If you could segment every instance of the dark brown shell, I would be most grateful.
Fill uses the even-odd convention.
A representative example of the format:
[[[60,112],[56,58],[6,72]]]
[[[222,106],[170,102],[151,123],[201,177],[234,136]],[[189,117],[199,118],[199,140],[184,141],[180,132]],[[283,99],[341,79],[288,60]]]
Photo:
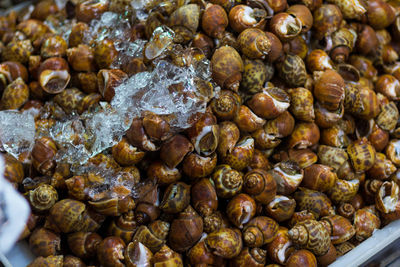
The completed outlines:
[[[325,216],[333,214],[334,212],[330,199],[323,193],[316,191],[300,187],[299,190],[294,193],[294,198],[296,201],[298,210],[307,210],[313,213],[317,219],[320,216]]]
[[[168,241],[172,249],[176,251],[181,252],[185,251],[194,245],[200,238],[203,232],[203,221],[202,219],[193,208],[189,205],[184,211],[180,213],[178,217],[172,221],[169,235],[168,236]]]
[[[274,239],[277,234],[279,226],[277,222],[270,218],[265,216],[258,216],[253,219],[244,227],[243,232],[243,239],[246,246],[253,247],[259,247],[269,243]]]
[[[255,200],[263,204],[268,204],[272,200],[273,200],[276,194],[276,183],[272,175],[268,172],[262,169],[253,169],[245,174],[243,178],[243,189],[246,193],[251,195]]]

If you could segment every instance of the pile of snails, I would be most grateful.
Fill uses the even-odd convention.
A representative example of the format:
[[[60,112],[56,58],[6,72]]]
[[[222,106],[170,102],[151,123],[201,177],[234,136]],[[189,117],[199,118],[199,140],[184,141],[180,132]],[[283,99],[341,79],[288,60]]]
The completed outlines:
[[[190,128],[178,133],[171,128],[167,117],[150,112],[135,120],[118,144],[89,159],[93,170],[76,176],[69,164],[55,160],[59,146],[50,136],[38,135],[32,150],[17,159],[0,147],[6,166],[4,175],[29,201],[32,212],[20,239],[26,239],[37,258],[28,266],[319,266],[327,266],[371,236],[374,231],[400,218],[400,124],[398,106],[400,95],[400,4],[393,0],[311,0],[154,0],[144,1],[140,11],[148,16],[140,16],[129,0],[67,1],[65,8],[59,9],[54,0],[43,0],[23,10],[0,17],[0,110],[30,111],[35,117],[36,131],[44,133],[66,114],[79,114],[96,108],[102,100],[110,102],[115,95],[115,88],[131,76],[144,71],[151,71],[159,58],[184,67],[203,57],[211,61],[213,87],[221,87],[208,103],[206,112],[194,119]],[[173,43],[167,46],[159,37],[146,44],[142,55],[131,59],[119,69],[111,68],[119,53],[113,39],[84,41],[90,22],[108,11],[118,13],[131,24],[130,41],[149,40],[160,26],[168,27],[174,32]],[[97,165],[119,174],[117,178],[135,185],[129,188],[121,186],[89,196],[87,189],[95,185],[101,186],[103,177],[95,170]],[[49,26],[67,20],[71,23],[71,33],[66,40]],[[76,136],[77,144],[84,137]]]

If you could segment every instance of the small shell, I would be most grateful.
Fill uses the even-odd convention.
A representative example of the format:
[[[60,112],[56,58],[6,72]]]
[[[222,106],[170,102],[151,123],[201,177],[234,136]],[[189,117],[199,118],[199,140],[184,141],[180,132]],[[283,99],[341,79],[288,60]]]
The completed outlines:
[[[0,102],[0,108],[3,109],[18,109],[24,104],[28,101],[29,95],[29,88],[21,77],[19,77],[12,82],[4,89]]]
[[[260,248],[243,248],[243,249],[239,255],[232,260],[231,259],[231,263],[233,267],[248,266],[261,267],[265,266],[267,253],[266,251]]]
[[[129,243],[125,249],[124,254],[124,260],[127,267],[136,267],[140,266],[145,267],[150,267],[152,266],[152,262],[153,254],[147,247],[140,242],[135,241],[130,243]]]
[[[210,179],[204,178],[194,184],[191,188],[191,202],[195,210],[200,213],[203,217],[211,215],[217,209],[218,205],[218,200],[216,190],[213,183]]]
[[[234,148],[236,145],[240,137],[240,133],[239,129],[235,123],[228,121],[224,121],[219,124],[220,132],[219,141],[218,145],[217,150],[219,156],[222,157],[226,156],[227,153],[231,153]]]
[[[336,71],[332,70],[326,70],[320,77],[316,82],[314,86],[314,94],[316,98],[325,107],[329,110],[333,111],[338,109],[345,96],[345,84],[343,79]]]
[[[287,143],[289,148],[296,148],[301,149],[309,147],[314,145],[319,141],[320,137],[320,132],[318,127],[315,123],[311,122],[301,122],[297,123],[294,130],[289,138]]]
[[[288,160],[290,161],[283,161],[276,164],[270,172],[272,173],[272,177],[275,179],[277,186],[277,193],[285,195],[288,195],[294,192],[298,187],[302,181],[304,176],[304,172],[299,166],[296,162]]]
[[[182,256],[171,249],[168,246],[164,245],[158,252],[154,254],[153,259],[154,266],[170,266],[183,267]]]
[[[212,4],[207,4],[206,8],[203,13],[202,18],[202,28],[207,35],[213,38],[220,38],[225,29],[228,25],[229,22],[228,17],[225,11],[220,5]]]
[[[296,205],[296,201],[295,200],[282,195],[276,195],[274,199],[266,205],[266,210],[267,214],[277,221],[280,222],[287,220],[291,218],[295,210]]]
[[[367,11],[362,1],[356,0],[348,1],[332,0],[327,1],[338,6],[340,9],[345,19],[360,19],[362,15],[366,13]]]
[[[274,87],[272,88],[267,88],[263,90],[263,91],[253,95],[251,99],[246,103],[254,113],[261,117],[265,119],[271,119],[275,118],[281,114],[290,107],[290,98],[288,94],[283,90],[279,88]]]
[[[380,228],[381,222],[378,216],[377,216],[366,209],[361,209],[357,210],[354,216],[354,225],[356,232],[355,236],[356,240],[361,241],[362,241],[372,236],[374,230]]]
[[[317,260],[313,253],[308,250],[303,249],[301,250],[296,251],[292,254],[291,254],[287,261],[285,266],[289,267],[293,267],[301,265],[312,267],[314,267],[318,266],[317,264]]]
[[[122,239],[118,237],[110,236],[111,237],[107,237],[101,242],[100,243],[97,248],[97,257],[101,265],[106,266],[112,266],[121,267],[125,266],[122,261],[124,260],[123,252],[125,248],[125,244]]]
[[[284,227],[280,226],[279,227],[275,237],[270,243],[266,245],[268,256],[275,262],[284,265],[289,257],[295,250],[294,246],[288,234],[288,229]]]

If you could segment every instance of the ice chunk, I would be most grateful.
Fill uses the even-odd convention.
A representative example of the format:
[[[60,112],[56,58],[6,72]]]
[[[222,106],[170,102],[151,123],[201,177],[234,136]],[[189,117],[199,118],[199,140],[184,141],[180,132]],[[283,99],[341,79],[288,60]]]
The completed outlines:
[[[19,155],[26,152],[30,152],[33,147],[35,139],[35,123],[34,118],[31,113],[21,113],[17,111],[9,110],[0,111],[0,142],[5,150],[12,155],[17,158],[19,158]]]
[[[204,113],[209,95],[208,96],[198,89],[196,85],[196,69],[192,67],[179,67],[165,60],[160,60],[152,72],[144,72],[134,75],[125,82],[115,89],[115,96],[111,103],[112,107],[116,109],[136,117],[141,117],[145,111],[150,111],[160,115],[166,115],[171,119],[170,123],[172,127],[182,130],[190,127],[193,119],[198,113]]]

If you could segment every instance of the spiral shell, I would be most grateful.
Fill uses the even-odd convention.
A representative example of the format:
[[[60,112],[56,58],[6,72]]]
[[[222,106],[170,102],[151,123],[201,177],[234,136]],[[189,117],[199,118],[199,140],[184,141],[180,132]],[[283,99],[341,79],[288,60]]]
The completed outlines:
[[[268,256],[275,262],[281,264],[285,264],[290,255],[295,251],[294,245],[290,238],[288,234],[288,229],[284,227],[280,226],[279,227],[275,237],[270,243],[266,245]]]
[[[267,252],[264,250],[260,248],[243,248],[243,249],[240,254],[231,261],[232,267],[249,266],[260,267],[265,266]]]
[[[295,200],[282,195],[276,195],[274,199],[266,205],[266,210],[267,214],[277,221],[280,222],[290,219],[292,217],[295,210],[296,205],[296,201]]]
[[[224,164],[216,167],[212,177],[218,197],[225,198],[230,198],[238,193],[242,189],[243,181],[243,175],[238,171],[234,169],[229,165]]]
[[[166,243],[166,239],[171,225],[167,222],[159,220],[157,220],[147,225],[143,225],[138,228],[132,240],[132,241],[136,241],[140,242],[144,245],[154,253],[160,250],[165,243]]]
[[[128,242],[133,239],[132,238],[137,228],[137,222],[135,221],[135,217],[133,211],[128,211],[112,221],[108,229],[108,231],[111,235],[119,237],[126,243],[130,243]]]
[[[101,242],[100,243],[97,248],[97,257],[101,265],[106,266],[110,266],[123,267],[124,265],[122,261],[124,259],[123,252],[125,248],[125,244],[122,239],[118,237],[110,236],[111,237],[107,237]]]
[[[218,206],[218,202],[216,190],[213,183],[210,179],[204,178],[195,183],[191,188],[191,201],[193,206],[196,211],[200,213],[201,216],[208,216],[212,214],[216,210]]]
[[[263,204],[267,204],[273,200],[276,194],[276,187],[277,189],[276,183],[271,173],[266,171],[262,169],[253,169],[245,174],[243,178],[243,190],[247,193],[251,195],[255,200]]]
[[[264,59],[268,55],[271,50],[272,45],[270,40],[266,34],[262,30],[255,28],[246,29],[239,34],[237,41],[242,53],[246,56],[250,58],[257,59]]]
[[[288,233],[292,241],[296,244],[300,246],[309,250],[318,256],[324,255],[329,250],[330,244],[330,237],[329,232],[325,228],[322,223],[314,220],[306,220],[299,223],[291,229],[290,229]]]
[[[91,258],[96,254],[98,243],[99,245],[102,240],[102,238],[97,233],[87,232],[74,232],[76,233],[69,234],[67,238],[68,246],[72,253],[80,258],[84,259]]]
[[[158,252],[154,254],[153,258],[154,266],[172,266],[181,267],[185,266],[183,264],[181,255],[177,253],[167,246],[165,244]]]
[[[34,210],[38,212],[43,212],[48,210],[57,202],[58,198],[58,193],[51,185],[43,184],[33,190],[29,191],[29,201]]]
[[[299,166],[296,162],[288,160],[290,161],[284,161],[277,163],[271,171],[272,173],[272,177],[274,178],[277,185],[277,193],[287,195],[293,193],[298,187],[302,181],[304,176],[304,172]]]

